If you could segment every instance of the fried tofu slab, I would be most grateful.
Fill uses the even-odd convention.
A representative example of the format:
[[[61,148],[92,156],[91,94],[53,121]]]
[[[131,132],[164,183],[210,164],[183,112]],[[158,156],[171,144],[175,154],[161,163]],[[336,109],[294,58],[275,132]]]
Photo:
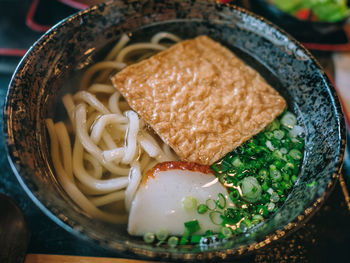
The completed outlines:
[[[113,83],[130,105],[154,130],[177,154],[184,161],[196,162],[200,164],[209,165],[218,160],[250,138],[261,131],[279,115],[283,112],[286,106],[286,102],[255,70],[248,66],[228,49],[206,36],[199,36],[193,39],[183,41],[168,49],[140,62],[127,67],[112,77]]]

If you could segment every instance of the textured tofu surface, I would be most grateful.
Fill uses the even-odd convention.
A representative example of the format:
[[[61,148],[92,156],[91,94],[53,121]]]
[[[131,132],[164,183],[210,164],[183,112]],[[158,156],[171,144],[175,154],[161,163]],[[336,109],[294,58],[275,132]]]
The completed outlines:
[[[183,41],[145,60],[127,67],[112,77],[113,83],[130,105],[178,155],[181,160],[195,162],[201,164],[212,164],[259,132],[281,114],[286,106],[285,100],[253,69],[248,66],[228,49],[215,41],[205,36],[200,36],[193,39]]]

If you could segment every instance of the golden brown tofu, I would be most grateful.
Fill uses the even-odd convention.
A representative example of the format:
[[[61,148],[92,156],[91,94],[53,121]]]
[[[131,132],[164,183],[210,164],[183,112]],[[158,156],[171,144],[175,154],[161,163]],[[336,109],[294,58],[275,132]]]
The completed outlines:
[[[178,155],[183,160],[209,165],[218,160],[228,153],[259,132],[281,114],[286,106],[285,100],[253,69],[248,66],[228,49],[204,35],[194,39],[183,41],[145,60],[127,67],[111,78],[115,86],[125,98],[130,105]]]

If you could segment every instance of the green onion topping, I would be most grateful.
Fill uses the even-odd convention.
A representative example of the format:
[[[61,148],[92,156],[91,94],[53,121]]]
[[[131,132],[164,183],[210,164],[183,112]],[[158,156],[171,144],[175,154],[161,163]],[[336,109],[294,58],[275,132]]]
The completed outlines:
[[[216,203],[217,207],[221,208],[219,209],[224,209],[226,206],[226,200],[225,196],[221,193],[219,193],[218,196]]]
[[[290,156],[295,160],[300,160],[302,158],[302,154],[299,150],[295,149],[292,149],[289,153]]]
[[[199,206],[198,204],[197,211],[199,214],[203,214],[207,212],[208,210],[208,209],[207,205],[203,204],[200,204]]]
[[[234,188],[231,190],[229,197],[230,195],[230,199],[234,202],[235,202],[240,198],[240,194],[238,190]]]
[[[221,229],[221,233],[225,238],[229,238],[232,237],[232,232],[230,228],[226,227],[222,227]]]
[[[255,177],[249,176],[250,177],[246,177],[242,180],[241,185],[242,194],[244,199],[250,202],[255,202],[259,200],[260,200],[262,190],[260,185]]]
[[[281,124],[284,126],[289,128],[292,129],[297,122],[297,120],[294,114],[290,113],[291,112],[286,112],[283,116],[281,120]]]
[[[196,209],[197,205],[197,201],[194,197],[190,196],[186,196],[186,197],[182,199],[182,204],[183,208],[187,211],[191,211]]]
[[[200,241],[202,237],[202,235],[192,235],[190,241],[191,244],[198,244]]]
[[[185,230],[180,241],[180,245],[185,245],[187,243],[190,236],[191,235],[199,230],[200,230],[200,226],[198,220],[193,220],[184,223],[185,229]]]
[[[165,229],[163,229],[159,231],[156,233],[156,236],[159,241],[163,241],[167,239],[168,235],[168,231]]]
[[[199,229],[200,231],[200,226],[198,220],[194,220],[186,222],[185,221],[184,225],[187,230],[191,233],[189,234],[192,234],[198,231]]]
[[[272,133],[274,134],[274,138],[278,139],[279,140],[280,140],[284,137],[285,133],[281,130],[276,130]]]
[[[240,167],[242,164],[241,160],[237,157],[233,159],[232,164],[234,167]]]
[[[177,245],[179,241],[179,238],[175,236],[173,236],[168,239],[168,244],[171,248],[175,248]]]
[[[153,243],[155,239],[155,235],[153,233],[149,232],[148,232],[144,234],[143,239],[145,243]]]
[[[211,199],[207,199],[206,201],[206,205],[209,211],[210,210],[214,210],[216,208],[217,204],[215,200]]]
[[[212,223],[216,225],[221,225],[223,221],[221,217],[222,214],[218,211],[212,211],[209,213],[209,217]]]

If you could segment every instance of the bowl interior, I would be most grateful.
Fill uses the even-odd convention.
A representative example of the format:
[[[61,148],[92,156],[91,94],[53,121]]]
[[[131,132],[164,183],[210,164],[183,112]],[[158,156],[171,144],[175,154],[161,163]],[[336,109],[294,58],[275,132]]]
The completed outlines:
[[[322,201],[340,171],[345,147],[345,130],[344,121],[339,102],[333,89],[324,73],[309,53],[274,26],[264,20],[232,6],[221,5],[204,1],[175,1],[171,3],[155,0],[150,1],[111,1],[75,15],[59,24],[43,36],[30,50],[18,67],[9,88],[4,112],[5,132],[7,138],[9,159],[20,182],[30,196],[43,211],[65,229],[84,238],[89,238],[104,246],[121,251],[128,251],[148,257],[179,258],[189,260],[211,258],[215,256],[224,257],[228,254],[238,255],[264,246],[273,239],[277,239],[300,224],[312,214]],[[299,122],[305,129],[305,152],[300,177],[284,205],[266,221],[251,230],[249,234],[236,237],[215,247],[204,249],[197,246],[190,246],[172,249],[145,245],[141,239],[129,236],[126,231],[126,226],[110,224],[93,219],[72,202],[62,189],[55,178],[49,152],[49,142],[44,123],[45,118],[50,117],[65,116],[60,101],[61,95],[68,91],[77,90],[79,78],[84,70],[90,65],[102,59],[110,47],[118,40],[122,33],[129,33],[133,41],[148,40],[150,36],[159,31],[166,31],[174,33],[185,39],[204,34],[228,47],[249,65],[259,71],[265,79],[287,99],[289,109],[296,114]]]

